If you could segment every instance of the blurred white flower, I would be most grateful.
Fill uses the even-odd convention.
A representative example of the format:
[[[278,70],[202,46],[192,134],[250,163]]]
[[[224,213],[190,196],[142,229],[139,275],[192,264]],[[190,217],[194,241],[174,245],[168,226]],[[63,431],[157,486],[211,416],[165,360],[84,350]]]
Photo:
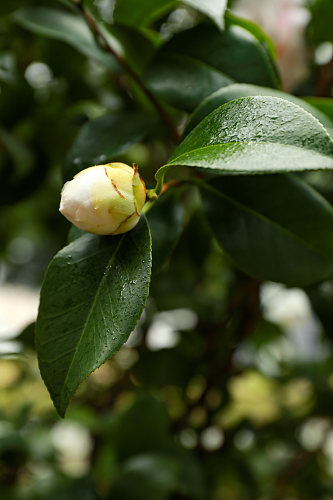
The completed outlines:
[[[3,283],[0,287],[0,339],[9,339],[16,336],[30,323],[36,319],[39,300],[39,290],[21,284],[7,283]]]
[[[67,474],[71,476],[78,477],[85,474],[89,469],[89,458],[93,445],[92,439],[88,430],[81,424],[74,421],[68,420],[58,422],[54,425],[51,431],[51,438],[53,445],[58,453],[58,457],[60,468]]]
[[[305,39],[305,29],[310,19],[310,14],[303,4],[302,0],[236,0],[234,7],[235,14],[248,19],[256,23],[271,37],[275,44],[277,49],[277,63],[280,70],[284,90],[288,92],[292,90],[305,79],[308,73],[308,66],[307,53]]]
[[[179,330],[190,330],[194,328],[197,323],[197,316],[195,312],[189,309],[176,309],[174,310],[164,311],[156,314],[148,330],[146,341],[147,345],[150,350],[157,350],[174,347],[179,342]]]

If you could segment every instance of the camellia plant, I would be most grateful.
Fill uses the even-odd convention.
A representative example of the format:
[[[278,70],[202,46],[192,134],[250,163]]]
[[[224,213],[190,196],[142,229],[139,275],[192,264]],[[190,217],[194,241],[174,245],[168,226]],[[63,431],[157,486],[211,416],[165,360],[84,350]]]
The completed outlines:
[[[0,147],[11,173],[0,168],[2,204],[25,202],[31,194],[40,196],[38,207],[29,208],[33,218],[45,220],[38,226],[47,260],[60,248],[45,270],[34,334],[39,370],[59,417],[58,425],[64,425],[77,414],[94,438],[92,475],[99,498],[133,500],[298,500],[331,500],[333,457],[328,445],[311,445],[313,418],[321,437],[333,431],[330,412],[332,396],[333,201],[332,6],[330,0],[317,0],[305,5],[274,1],[279,20],[269,37],[256,23],[239,15],[251,15],[250,2],[217,0],[13,0],[0,6],[0,19],[7,19],[2,32],[16,35],[17,60],[7,51],[0,52]],[[308,324],[297,330],[295,352],[278,342],[288,337],[292,316],[284,302],[284,321],[275,320],[281,312],[276,305],[268,312],[267,289],[306,296],[328,338],[319,346],[306,333]],[[259,17],[267,30],[272,23],[263,7]],[[38,467],[33,460],[21,482]],[[302,348],[311,350],[307,365],[302,357]],[[13,237],[13,222],[6,228],[8,241]],[[36,455],[44,448],[32,439]],[[308,463],[314,466],[316,480],[308,472]],[[47,394],[54,420],[58,417]],[[285,3],[290,15],[284,25]],[[304,480],[296,479],[304,466]]]
[[[256,281],[274,281],[293,286],[307,286],[329,278],[333,272],[333,208],[307,180],[306,171],[333,170],[332,122],[325,114],[305,101],[282,92],[272,44],[259,28],[225,10],[224,1],[184,2],[199,10],[191,12],[193,27],[169,34],[166,42],[144,27],[147,22],[170,8],[162,2],[150,2],[146,12],[136,6],[132,13],[129,0],[117,2],[113,14],[113,23],[106,21],[96,1],[66,2],[68,10],[54,10],[40,6],[23,8],[14,13],[15,22],[33,31],[68,42],[103,65],[118,78],[123,72],[134,107],[136,95],[141,106],[153,109],[144,116],[133,112],[126,114],[106,114],[84,125],[67,156],[64,172],[65,179],[75,178],[64,185],[60,210],[78,229],[70,230],[70,243],[55,256],[46,273],[42,289],[36,331],[36,342],[40,371],[58,412],[62,416],[79,385],[87,376],[119,350],[135,327],[144,309],[149,291],[152,263],[155,274],[173,250],[181,233],[184,219],[194,210],[203,212],[209,232],[203,237],[214,238],[227,260]],[[162,126],[160,134],[170,134],[168,149],[172,151],[164,163],[155,167],[156,186],[150,186],[145,206],[145,188],[137,169],[117,162],[121,154],[131,145]],[[142,171],[141,176],[149,185],[153,180]]]

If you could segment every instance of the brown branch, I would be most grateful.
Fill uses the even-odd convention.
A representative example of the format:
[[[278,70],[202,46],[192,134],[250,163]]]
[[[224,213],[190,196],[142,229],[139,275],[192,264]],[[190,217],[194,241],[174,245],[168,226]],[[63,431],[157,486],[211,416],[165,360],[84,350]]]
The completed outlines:
[[[153,93],[145,86],[140,78],[137,74],[117,52],[111,46],[94,19],[80,4],[79,7],[81,12],[91,28],[103,43],[106,51],[113,56],[118,63],[124,70],[136,83],[141,89],[152,104],[169,130],[171,136],[175,142],[179,142],[180,134],[170,118]]]

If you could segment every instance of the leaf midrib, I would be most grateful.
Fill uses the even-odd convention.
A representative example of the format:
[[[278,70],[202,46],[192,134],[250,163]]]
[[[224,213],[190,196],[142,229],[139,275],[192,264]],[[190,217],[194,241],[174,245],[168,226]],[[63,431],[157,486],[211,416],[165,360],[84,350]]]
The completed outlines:
[[[116,257],[120,247],[126,235],[125,233],[121,238],[116,247],[107,265],[99,284],[88,314],[86,319],[82,327],[82,332],[78,341],[74,352],[72,358],[71,362],[68,368],[66,377],[62,385],[62,389],[60,394],[60,404],[62,401],[63,397],[63,393],[69,374],[71,371],[74,360],[78,351],[78,349],[83,338],[88,324],[91,316],[95,308],[95,305],[100,293],[102,286],[107,278],[108,276],[108,272],[112,265]],[[62,405],[61,403],[60,408]]]
[[[217,196],[223,198],[230,203],[241,209],[242,211],[247,212],[251,214],[258,219],[262,220],[266,224],[270,225],[274,227],[279,231],[286,234],[292,239],[303,244],[303,245],[313,253],[333,265],[333,261],[327,255],[323,254],[316,248],[311,245],[305,240],[300,236],[292,232],[266,216],[247,206],[210,186],[210,184],[202,183],[203,188],[214,193]]]
[[[333,162],[333,157],[321,153],[314,149],[309,148],[304,146],[299,146],[276,141],[277,142],[267,141],[255,141],[238,141],[224,142],[213,144],[206,146],[202,146],[198,148],[192,149],[184,153],[181,153],[178,157],[172,158],[170,162],[166,163],[162,168],[172,166],[181,158],[186,155],[191,154],[198,151],[216,147],[226,147],[224,146],[239,144],[245,146],[262,144],[273,145],[279,144],[278,145],[292,148],[303,151],[304,150],[313,152],[319,156],[331,159]],[[211,170],[216,170],[215,168]]]

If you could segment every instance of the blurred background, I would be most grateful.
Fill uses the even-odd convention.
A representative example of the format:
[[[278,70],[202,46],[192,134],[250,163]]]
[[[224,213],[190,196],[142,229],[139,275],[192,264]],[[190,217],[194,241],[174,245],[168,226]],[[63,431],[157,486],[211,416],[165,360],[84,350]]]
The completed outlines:
[[[194,206],[171,260],[152,281],[151,295],[139,324],[119,353],[93,373],[81,386],[64,420],[58,418],[39,373],[34,346],[34,325],[43,275],[52,256],[66,244],[69,224],[58,212],[64,160],[82,124],[108,112],[131,111],[134,105],[125,93],[121,75],[93,59],[87,58],[69,44],[29,32],[13,16],[14,9],[29,5],[60,7],[70,2],[2,0],[0,8],[0,441],[0,499],[81,499],[165,500],[170,499],[257,500],[333,500],[333,281],[306,290],[292,289],[273,283],[258,284],[233,269],[210,237],[192,198],[183,202]],[[238,15],[257,23],[274,41],[284,90],[300,96],[322,97],[318,106],[333,119],[332,89],[333,75],[333,2],[329,0],[236,0],[228,5]],[[171,145],[158,128],[149,138],[133,145],[116,159],[127,163],[136,162],[149,186],[155,169],[169,156]],[[149,29],[164,40],[200,21],[200,15],[189,7],[178,4],[150,22]],[[331,201],[333,197],[328,180],[314,175],[313,182]],[[112,0],[98,0],[99,9],[107,22],[112,18]],[[170,110],[180,122],[185,117],[174,110]],[[138,99],[142,98],[131,88],[127,92]]]

